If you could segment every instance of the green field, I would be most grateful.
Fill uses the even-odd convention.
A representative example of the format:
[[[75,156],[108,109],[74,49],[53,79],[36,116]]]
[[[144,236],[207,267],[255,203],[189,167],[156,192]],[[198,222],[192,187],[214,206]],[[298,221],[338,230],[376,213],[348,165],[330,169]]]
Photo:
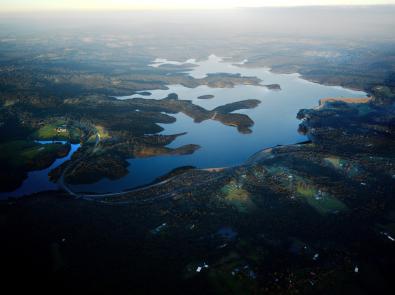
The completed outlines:
[[[72,126],[67,126],[66,121],[62,120],[56,120],[45,125],[35,132],[34,137],[40,140],[69,140],[73,142],[79,142],[82,132],[79,128],[76,128]],[[58,128],[66,129],[66,131],[58,132]]]
[[[319,193],[318,189],[313,186],[304,184],[298,184],[296,191],[299,196],[304,197],[308,204],[311,206],[321,214],[333,213],[348,210],[345,204],[336,198],[326,193]]]

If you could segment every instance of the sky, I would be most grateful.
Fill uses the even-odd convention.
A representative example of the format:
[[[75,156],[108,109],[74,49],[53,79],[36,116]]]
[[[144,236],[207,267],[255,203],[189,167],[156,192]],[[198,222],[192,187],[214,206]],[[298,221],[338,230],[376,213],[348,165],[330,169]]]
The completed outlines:
[[[0,0],[0,11],[24,11],[47,10],[125,10],[148,9],[158,10],[169,9],[226,9],[238,7],[251,7],[274,6],[298,6],[321,5],[356,5],[395,4],[395,0]]]

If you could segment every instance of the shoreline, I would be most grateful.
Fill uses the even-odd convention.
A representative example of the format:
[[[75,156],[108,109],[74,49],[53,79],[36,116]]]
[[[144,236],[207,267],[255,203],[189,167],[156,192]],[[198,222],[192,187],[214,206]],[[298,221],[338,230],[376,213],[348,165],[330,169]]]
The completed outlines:
[[[153,183],[142,185],[137,187],[116,192],[108,193],[99,193],[95,194],[87,193],[77,193],[73,191],[70,187],[61,180],[61,188],[65,189],[69,194],[75,197],[80,197],[86,195],[90,197],[95,195],[99,196],[120,195],[129,193],[134,192],[137,190],[143,190],[151,187],[154,185],[158,185],[158,183]],[[262,153],[262,149],[257,152],[249,156],[248,157],[245,162],[234,167],[242,166],[249,162],[254,155]],[[214,171],[218,170],[218,167],[209,167],[202,169],[198,169],[204,171]],[[293,75],[297,75],[303,80],[311,82],[300,74],[296,72],[290,74]],[[266,70],[274,73],[278,73],[272,69],[267,67],[262,68]],[[321,100],[327,100],[324,98],[319,100],[319,105],[316,107],[320,107],[321,103]],[[217,113],[215,112],[211,118],[211,120],[216,117]],[[342,100],[342,98],[336,99],[338,98],[331,98],[331,100]],[[299,145],[300,143],[296,142],[289,145]],[[277,146],[269,147],[264,149],[272,149]],[[312,82],[321,85],[327,85],[317,82]],[[236,64],[242,67],[246,64]],[[342,86],[336,85],[338,87],[349,89]],[[365,100],[369,100],[372,98],[368,98]],[[67,168],[64,170],[66,171],[69,169]],[[230,168],[228,167],[223,169]],[[364,90],[364,92],[368,95]],[[64,175],[64,171],[63,173],[62,175]],[[223,63],[223,58],[222,60]]]

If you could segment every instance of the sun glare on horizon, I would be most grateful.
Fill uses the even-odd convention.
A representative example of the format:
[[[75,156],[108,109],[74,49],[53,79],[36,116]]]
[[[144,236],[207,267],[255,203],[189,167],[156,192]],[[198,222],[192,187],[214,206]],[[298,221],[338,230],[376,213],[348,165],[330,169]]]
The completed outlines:
[[[395,4],[395,0],[304,0],[187,0],[189,1],[181,0],[114,0],[110,1],[98,0],[87,0],[83,1],[77,0],[59,0],[55,1],[47,0],[0,0],[0,11],[19,11],[42,10],[151,10],[192,9],[228,9],[240,7],[280,6],[298,6],[321,5],[364,5],[387,4]]]

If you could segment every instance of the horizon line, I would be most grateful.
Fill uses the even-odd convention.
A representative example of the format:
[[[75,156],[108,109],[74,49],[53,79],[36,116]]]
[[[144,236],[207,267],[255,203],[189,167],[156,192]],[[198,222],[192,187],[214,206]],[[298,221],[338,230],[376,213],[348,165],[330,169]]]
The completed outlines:
[[[299,5],[281,5],[259,6],[251,6],[229,7],[215,7],[211,8],[197,7],[193,8],[183,7],[178,8],[174,7],[164,8],[166,7],[151,7],[119,8],[66,8],[51,8],[47,9],[43,8],[31,9],[19,9],[1,10],[0,8],[0,13],[21,13],[54,12],[119,12],[152,11],[221,11],[225,11],[241,9],[254,9],[277,8],[289,9],[302,8],[333,8],[340,7],[344,8],[349,7],[349,8],[366,7],[383,7],[390,6],[395,7],[395,4],[390,3],[386,4],[382,3],[380,4],[329,4]]]

